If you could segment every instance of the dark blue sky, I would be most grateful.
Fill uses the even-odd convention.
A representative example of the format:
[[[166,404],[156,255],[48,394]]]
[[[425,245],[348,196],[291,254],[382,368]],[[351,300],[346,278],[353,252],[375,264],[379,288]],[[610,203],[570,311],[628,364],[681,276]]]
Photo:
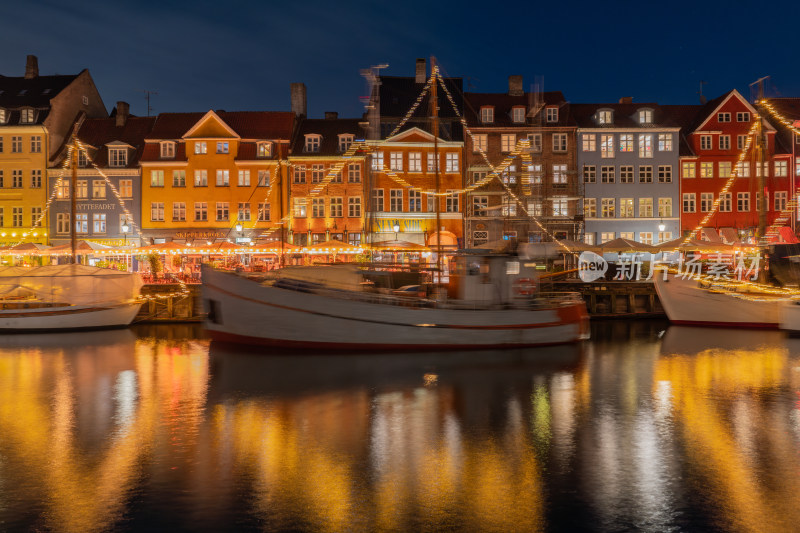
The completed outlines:
[[[466,91],[505,91],[509,74],[523,74],[526,90],[538,75],[544,78],[544,90],[561,90],[571,102],[610,102],[629,95],[639,102],[696,103],[700,79],[708,82],[704,90],[710,99],[735,86],[749,97],[748,83],[770,74],[773,90],[784,96],[800,96],[796,22],[800,17],[800,1],[762,2],[744,1],[668,2],[617,0],[599,1],[459,2],[317,0],[244,2],[234,0],[207,2],[81,0],[78,6],[66,2],[33,0],[5,5],[0,74],[22,76],[27,53],[38,55],[41,74],[74,73],[88,67],[110,111],[117,99],[130,102],[134,114],[145,115],[144,88],[159,92],[151,102],[154,112],[224,110],[288,110],[290,82],[301,81],[307,84],[309,115],[315,118],[332,109],[344,116],[360,116],[363,110],[359,98],[367,89],[359,70],[374,64],[389,63],[386,75],[413,76],[415,58],[435,55],[448,75],[464,77]]]

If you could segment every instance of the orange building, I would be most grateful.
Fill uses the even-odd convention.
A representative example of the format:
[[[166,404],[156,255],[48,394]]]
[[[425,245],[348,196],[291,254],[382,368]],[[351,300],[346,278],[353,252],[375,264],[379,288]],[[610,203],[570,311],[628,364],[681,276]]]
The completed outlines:
[[[225,241],[251,242],[261,238],[278,238],[278,224],[286,210],[286,158],[294,125],[294,114],[290,112],[209,112],[205,113],[161,113],[146,140],[141,162],[142,172],[142,230],[146,239],[155,242],[175,241],[181,243]]]
[[[364,235],[365,197],[364,193],[366,152],[362,149],[351,154],[350,147],[359,139],[363,141],[364,134],[359,119],[339,119],[336,113],[328,112],[325,119],[304,119],[300,124],[292,146],[290,161],[290,172],[292,211],[289,235],[290,242],[303,246],[333,239],[359,246],[365,241]],[[326,182],[332,169],[342,169]],[[319,186],[325,181],[324,187]]]

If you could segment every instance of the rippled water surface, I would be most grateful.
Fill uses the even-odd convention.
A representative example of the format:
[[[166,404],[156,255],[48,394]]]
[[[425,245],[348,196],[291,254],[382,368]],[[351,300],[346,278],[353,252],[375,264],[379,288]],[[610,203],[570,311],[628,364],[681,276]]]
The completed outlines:
[[[665,322],[593,323],[593,339],[581,345],[511,351],[442,353],[329,355],[253,352],[209,343],[198,328],[178,326],[72,334],[0,337],[0,531],[218,531],[222,530],[363,531],[797,531],[800,523],[800,342],[776,332],[669,327]]]

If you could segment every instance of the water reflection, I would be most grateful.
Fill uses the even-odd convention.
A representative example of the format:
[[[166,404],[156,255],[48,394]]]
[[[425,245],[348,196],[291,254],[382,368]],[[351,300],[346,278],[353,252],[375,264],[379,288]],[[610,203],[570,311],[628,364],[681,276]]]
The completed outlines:
[[[0,349],[0,529],[70,531],[131,530],[293,530],[318,531],[467,529],[484,531],[537,530],[672,530],[791,531],[800,518],[797,446],[800,442],[800,342],[775,333],[670,327],[661,321],[595,323],[592,341],[580,346],[496,352],[330,355],[249,352],[207,342],[196,328],[150,328],[77,334],[3,337]]]

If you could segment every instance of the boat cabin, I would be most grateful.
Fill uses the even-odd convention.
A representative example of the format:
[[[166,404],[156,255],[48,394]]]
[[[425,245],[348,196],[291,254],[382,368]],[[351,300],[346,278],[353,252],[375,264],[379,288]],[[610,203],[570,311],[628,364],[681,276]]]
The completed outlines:
[[[501,304],[525,298],[530,298],[538,292],[538,275],[534,264],[512,254],[462,254],[456,256],[451,264],[451,270],[448,297],[454,299],[480,302],[486,304]]]

